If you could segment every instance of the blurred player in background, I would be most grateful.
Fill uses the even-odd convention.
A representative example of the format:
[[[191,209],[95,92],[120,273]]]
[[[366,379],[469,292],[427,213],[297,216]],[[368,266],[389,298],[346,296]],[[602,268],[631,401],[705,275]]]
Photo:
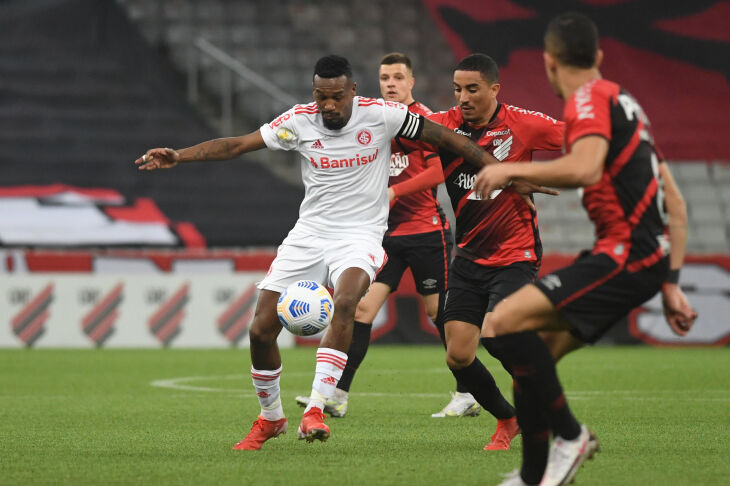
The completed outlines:
[[[150,149],[135,162],[141,171],[170,168],[182,162],[232,159],[245,153],[267,147],[274,150],[295,150],[299,152],[305,193],[297,223],[282,243],[266,277],[257,285],[260,290],[254,319],[249,330],[252,380],[262,411],[248,434],[234,449],[259,450],[264,442],[285,432],[287,425],[280,399],[281,358],[276,340],[282,328],[275,308],[280,294],[289,284],[302,279],[311,279],[333,287],[335,307],[331,323],[318,348],[314,380],[310,400],[298,429],[298,437],[308,441],[329,439],[330,431],[323,412],[324,404],[331,398],[347,361],[356,307],[386,257],[381,245],[386,227],[389,203],[387,192],[391,140],[397,136],[447,148],[477,165],[497,162],[494,158],[468,139],[424,118],[399,103],[357,96],[350,65],[344,57],[330,55],[317,60],[313,76],[313,103],[295,106],[258,130],[243,136],[211,140],[178,151],[167,148]],[[526,190],[542,190],[525,185]]]
[[[597,439],[571,413],[559,381],[552,355],[535,330],[569,330],[576,345],[595,342],[609,327],[661,290],[666,322],[677,335],[686,335],[697,317],[677,283],[684,256],[686,232],[683,201],[665,163],[660,163],[647,117],[635,99],[619,85],[601,78],[599,67],[603,54],[599,48],[596,24],[582,14],[564,14],[551,21],[546,31],[544,60],[547,76],[556,93],[565,100],[565,142],[567,155],[546,164],[505,164],[480,171],[475,188],[482,195],[519,179],[559,187],[581,187],[583,204],[596,227],[597,240],[592,251],[583,254],[571,265],[527,285],[499,304],[484,328],[482,342],[487,349],[515,372],[514,398],[523,435],[523,457],[521,470],[513,472],[502,484],[506,486],[542,485],[551,486],[571,483],[580,465],[598,449]],[[670,216],[679,215],[678,221],[671,222],[667,236],[665,202]],[[548,454],[550,432],[555,439]]]
[[[456,218],[456,251],[449,272],[448,286],[443,301],[443,317],[448,366],[459,383],[471,392],[476,401],[498,419],[497,429],[484,450],[506,450],[519,431],[514,409],[503,397],[492,376],[476,355],[483,325],[489,321],[495,305],[513,292],[536,278],[541,260],[542,248],[537,225],[537,215],[531,198],[524,198],[511,187],[496,191],[487,202],[482,200],[472,188],[479,168],[444,148],[439,152],[445,178],[445,183]],[[502,103],[497,98],[500,88],[498,68],[493,59],[483,54],[472,54],[461,60],[454,70],[453,83],[457,106],[428,118],[470,138],[492,154],[505,165],[517,160],[530,160],[534,151],[545,150],[556,151],[562,147],[563,123],[541,113]]]
[[[437,199],[437,186],[444,179],[437,153],[430,152],[426,158],[423,146],[398,136],[391,143],[390,175],[388,193],[391,206],[383,244],[388,261],[377,274],[372,285],[358,305],[355,315],[353,338],[348,354],[348,361],[333,397],[325,406],[325,411],[334,417],[343,417],[347,411],[349,390],[356,371],[364,359],[368,349],[373,321],[390,294],[396,290],[405,271],[411,269],[418,293],[422,296],[426,313],[432,321],[436,321],[440,293],[444,291],[453,238],[448,222]],[[380,90],[384,99],[401,103],[408,106],[409,111],[423,115],[433,114],[429,108],[414,100],[412,92],[415,82],[410,58],[401,53],[391,53],[382,58],[379,69]],[[467,408],[460,410],[458,414],[478,414],[480,408],[472,398]],[[295,398],[302,407],[308,404],[308,397],[300,396]]]

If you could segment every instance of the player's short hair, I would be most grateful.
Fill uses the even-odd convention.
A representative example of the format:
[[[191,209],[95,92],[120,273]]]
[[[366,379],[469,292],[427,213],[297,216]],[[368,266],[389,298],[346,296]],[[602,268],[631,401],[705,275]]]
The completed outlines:
[[[321,78],[336,78],[345,75],[348,79],[352,79],[352,69],[348,60],[344,57],[332,54],[320,58],[315,65],[313,76],[318,76]]]
[[[545,33],[544,42],[546,51],[555,57],[561,64],[581,68],[590,68],[594,66],[596,61],[596,53],[598,49],[598,30],[594,22],[585,15],[574,12],[560,14],[550,22]]]
[[[388,54],[387,54],[381,59],[380,64],[381,65],[404,64],[408,70],[412,72],[412,63],[410,58],[406,55],[402,53],[398,52],[393,52]]]
[[[465,57],[458,63],[454,70],[473,71],[478,71],[487,82],[491,84],[495,83],[499,81],[499,73],[497,64],[490,56],[480,53],[476,53]]]

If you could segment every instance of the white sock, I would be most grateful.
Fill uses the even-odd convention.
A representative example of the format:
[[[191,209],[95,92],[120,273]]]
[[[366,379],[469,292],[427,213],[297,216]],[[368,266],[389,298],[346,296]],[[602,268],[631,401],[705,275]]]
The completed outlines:
[[[317,360],[314,379],[309,403],[305,411],[305,413],[314,407],[324,410],[324,405],[334,394],[338,382],[341,377],[342,373],[347,362],[347,354],[337,350],[329,348],[318,348],[317,353]]]
[[[280,398],[280,376],[282,369],[281,365],[277,370],[255,370],[252,365],[251,373],[253,384],[256,391],[261,408],[261,415],[264,419],[274,421],[285,417],[283,411]]]

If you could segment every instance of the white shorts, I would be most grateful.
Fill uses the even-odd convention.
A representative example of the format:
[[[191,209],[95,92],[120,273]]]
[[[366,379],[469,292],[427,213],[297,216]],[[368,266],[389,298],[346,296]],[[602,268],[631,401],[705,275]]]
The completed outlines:
[[[278,248],[276,258],[272,263],[265,278],[257,284],[257,288],[275,291],[281,293],[290,284],[299,280],[313,280],[335,289],[337,281],[344,271],[349,268],[361,268],[369,275],[371,283],[377,271],[385,264],[386,254],[382,247],[382,239],[370,238],[361,235],[351,238],[335,238],[312,235],[294,228]]]

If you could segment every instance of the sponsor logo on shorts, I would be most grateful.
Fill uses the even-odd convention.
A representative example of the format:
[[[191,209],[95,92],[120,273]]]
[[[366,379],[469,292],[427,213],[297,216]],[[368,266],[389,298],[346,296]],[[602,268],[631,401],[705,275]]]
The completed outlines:
[[[422,281],[422,282],[424,289],[435,289],[438,282],[436,279],[429,278]]]
[[[554,274],[549,274],[541,279],[541,281],[549,290],[553,290],[562,286],[562,282],[558,276]]]

